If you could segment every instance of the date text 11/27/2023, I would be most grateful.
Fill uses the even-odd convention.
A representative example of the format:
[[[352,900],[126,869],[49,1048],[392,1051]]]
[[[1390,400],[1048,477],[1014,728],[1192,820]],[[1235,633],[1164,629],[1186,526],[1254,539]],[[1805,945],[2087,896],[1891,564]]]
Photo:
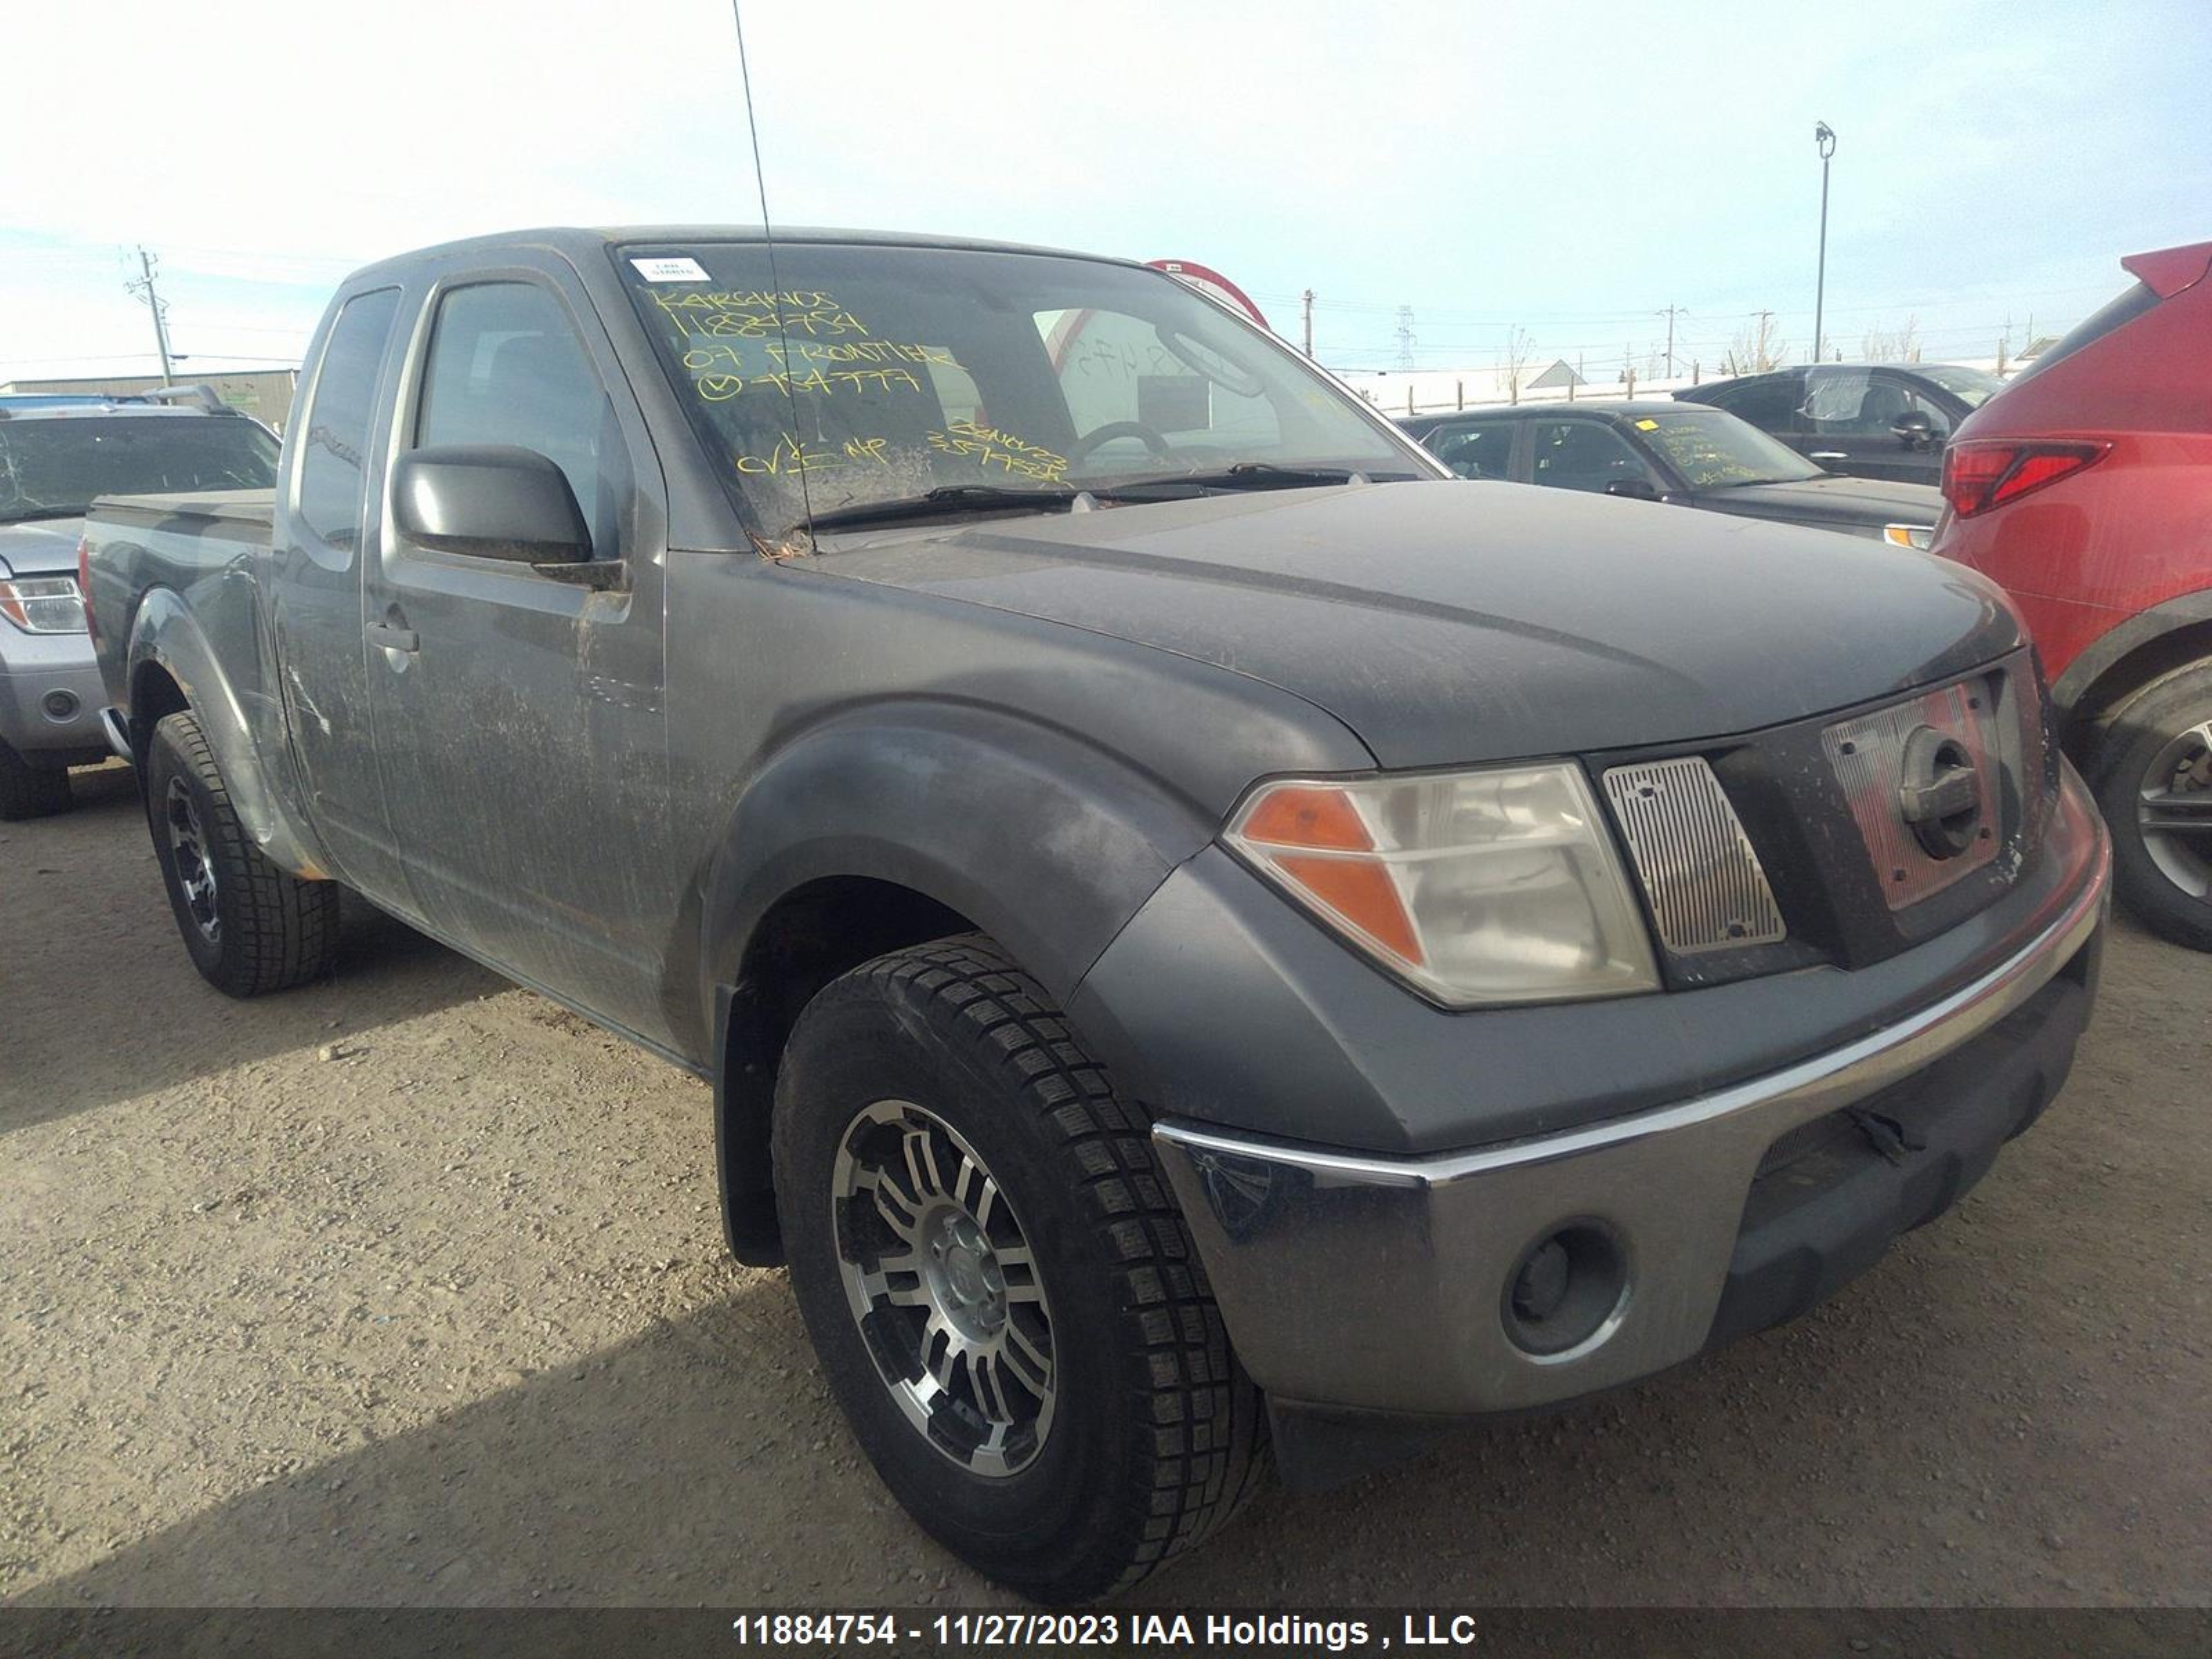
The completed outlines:
[[[732,1620],[732,1632],[739,1646],[784,1649],[805,1646],[868,1648],[931,1639],[940,1644],[992,1648],[1146,1646],[1191,1650],[1219,1650],[1335,1653],[1471,1647],[1479,1639],[1478,1620],[1473,1613],[1405,1613],[1390,1620],[1293,1613],[1078,1613],[1018,1610],[939,1613],[917,1622],[890,1613],[753,1613]]]

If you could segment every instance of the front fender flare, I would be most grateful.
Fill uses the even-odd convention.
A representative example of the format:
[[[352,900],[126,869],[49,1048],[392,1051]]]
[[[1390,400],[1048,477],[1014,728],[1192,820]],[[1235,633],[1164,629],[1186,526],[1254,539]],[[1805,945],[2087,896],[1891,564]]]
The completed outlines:
[[[1055,995],[1070,995],[1085,971],[1172,869],[1211,840],[1216,815],[1155,777],[1072,733],[1000,711],[951,702],[914,702],[890,712],[877,707],[817,724],[781,748],[746,783],[699,886],[703,918],[702,987],[735,985],[758,924],[778,899],[818,878],[860,876],[906,886],[957,911],[991,935]]]

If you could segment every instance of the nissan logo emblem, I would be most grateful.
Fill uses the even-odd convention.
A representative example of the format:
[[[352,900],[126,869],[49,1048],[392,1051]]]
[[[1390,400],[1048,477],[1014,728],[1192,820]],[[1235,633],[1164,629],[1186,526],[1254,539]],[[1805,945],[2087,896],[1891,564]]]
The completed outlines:
[[[1984,791],[1973,756],[1958,738],[1923,724],[1911,733],[1904,747],[1899,795],[1901,817],[1930,860],[1945,860],[1963,854],[1975,841],[1984,812]]]

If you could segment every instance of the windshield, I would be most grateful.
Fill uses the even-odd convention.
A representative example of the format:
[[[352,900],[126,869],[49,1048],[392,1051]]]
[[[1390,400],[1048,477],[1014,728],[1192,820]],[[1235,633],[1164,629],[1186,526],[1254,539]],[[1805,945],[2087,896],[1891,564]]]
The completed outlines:
[[[1827,476],[1784,445],[1738,417],[1717,409],[1686,407],[1679,410],[1657,411],[1636,418],[1634,423],[1692,489],[1704,489],[1762,483],[1802,481]]]
[[[1958,398],[1971,410],[1978,408],[1987,398],[2003,388],[2005,383],[1991,374],[1978,369],[1953,365],[1914,365],[1914,372]]]
[[[774,282],[763,246],[721,243],[622,248],[617,263],[678,398],[740,509],[758,529],[778,535],[811,517],[977,484],[1041,491],[1039,507],[1073,490],[1254,467],[1341,471],[1400,477],[1425,475],[1421,462],[1352,399],[1275,341],[1159,272],[1076,258],[967,250],[797,242],[775,245]]]
[[[270,434],[251,420],[225,416],[145,416],[0,420],[0,522],[83,516],[96,495],[270,488],[275,483],[277,447]]]

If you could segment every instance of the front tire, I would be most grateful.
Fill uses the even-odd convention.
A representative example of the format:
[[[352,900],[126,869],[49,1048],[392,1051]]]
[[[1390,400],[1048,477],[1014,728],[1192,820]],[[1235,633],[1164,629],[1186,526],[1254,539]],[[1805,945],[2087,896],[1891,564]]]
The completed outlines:
[[[0,822],[18,822],[65,811],[71,805],[71,787],[67,770],[35,768],[3,740],[0,740]]]
[[[2155,680],[2112,715],[2097,749],[2097,796],[2113,840],[2116,889],[2132,913],[2161,936],[2198,950],[2212,951],[2212,663],[2199,663]]]
[[[1146,1124],[1121,1100],[1042,989],[980,935],[894,951],[834,981],[809,1004],[794,1029],[778,1079],[773,1146],[779,1210],[795,1294],[824,1371],[861,1447],[891,1492],[928,1533],[978,1570],[1041,1601],[1078,1602],[1125,1588],[1211,1533],[1251,1490],[1262,1460],[1258,1394],[1237,1365],[1188,1237],[1153,1160]]]
[[[229,996],[246,998],[289,988],[329,974],[339,939],[339,889],[337,883],[305,881],[279,868],[255,847],[240,825],[196,715],[180,711],[160,720],[149,743],[144,781],[148,813],[155,853],[184,942],[201,975]]]

